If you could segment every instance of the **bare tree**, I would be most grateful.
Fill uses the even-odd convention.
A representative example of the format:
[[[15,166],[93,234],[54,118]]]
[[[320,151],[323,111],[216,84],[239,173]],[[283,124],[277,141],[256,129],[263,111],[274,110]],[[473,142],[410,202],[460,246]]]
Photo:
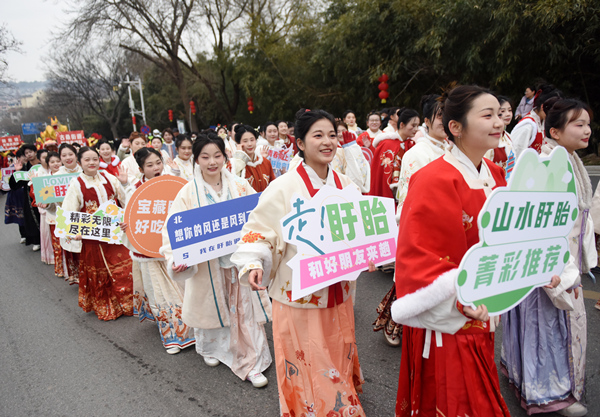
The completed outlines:
[[[0,83],[5,84],[9,81],[6,77],[6,73],[8,68],[8,63],[6,59],[6,53],[10,51],[20,52],[20,48],[21,42],[15,39],[9,31],[4,24],[0,26]]]
[[[115,138],[119,137],[118,126],[120,121],[122,109],[126,102],[125,95],[125,89],[113,88],[120,76],[126,72],[126,57],[124,51],[116,47],[108,45],[93,47],[88,45],[84,50],[70,50],[57,54],[53,61],[47,77],[50,82],[50,96],[52,101],[65,103],[72,111],[73,118],[82,120],[86,109],[103,119],[110,125],[111,131]]]
[[[242,15],[238,8],[244,8],[246,0],[236,3],[237,0],[209,0],[205,3],[195,0],[155,0],[151,2],[143,0],[79,0],[76,15],[61,38],[73,36],[78,39],[87,40],[100,36],[109,36],[121,47],[128,51],[140,55],[166,72],[177,86],[184,108],[189,109],[190,96],[185,77],[186,73],[190,74],[204,86],[212,103],[226,120],[231,120],[237,108],[239,100],[239,85],[233,82],[233,99],[228,98],[226,72],[221,72],[221,80],[216,80],[197,64],[196,53],[206,38],[196,30],[207,22],[214,37],[213,45],[216,50],[225,52],[226,46],[224,33]],[[195,118],[190,118],[190,125],[193,130],[197,129]],[[222,53],[217,59],[217,64],[227,57]]]

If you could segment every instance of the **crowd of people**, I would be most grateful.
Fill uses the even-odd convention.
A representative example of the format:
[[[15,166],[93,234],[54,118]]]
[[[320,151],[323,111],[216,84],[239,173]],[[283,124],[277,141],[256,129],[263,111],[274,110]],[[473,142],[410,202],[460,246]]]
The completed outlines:
[[[290,199],[295,193],[310,200],[323,186],[357,188],[361,193],[395,200],[398,231],[396,262],[378,268],[394,274],[394,281],[378,306],[373,306],[374,330],[382,332],[387,343],[402,349],[395,415],[400,416],[509,416],[501,391],[494,357],[494,329],[503,325],[501,369],[528,415],[555,411],[566,416],[586,416],[584,397],[586,348],[586,315],[580,282],[598,262],[593,228],[600,223],[600,197],[595,199],[590,180],[576,151],[589,146],[591,111],[584,102],[564,97],[557,88],[547,85],[528,88],[516,114],[518,122],[510,134],[505,129],[513,123],[512,100],[477,86],[457,86],[441,95],[424,95],[419,110],[394,107],[368,113],[363,131],[353,110],[345,112],[339,120],[324,110],[299,110],[294,124],[284,121],[268,122],[258,127],[240,124],[184,134],[169,128],[146,136],[135,131],[117,145],[102,139],[93,147],[47,142],[42,150],[26,144],[15,152],[13,168],[24,171],[41,164],[31,177],[76,173],[62,203],[46,204],[36,201],[31,181],[11,179],[5,209],[5,223],[18,224],[22,243],[40,251],[42,263],[53,264],[55,275],[79,287],[79,307],[105,321],[133,315],[156,322],[165,351],[173,355],[193,344],[207,366],[227,365],[236,376],[258,388],[268,385],[263,373],[273,362],[263,324],[271,322],[281,416],[365,416],[359,395],[364,382],[355,335],[354,305],[356,281],[341,282],[294,301],[287,295],[294,279],[288,263],[296,254],[296,247],[285,242],[279,221],[291,211]],[[458,302],[455,287],[459,262],[480,238],[476,218],[492,190],[506,185],[519,155],[528,147],[545,156],[558,146],[566,149],[573,167],[579,204],[578,216],[569,237],[571,259],[561,276],[555,275],[546,287],[535,289],[521,304],[499,317],[490,317],[484,304],[474,309]],[[125,236],[129,225],[121,222],[122,246],[77,237],[60,239],[54,235],[57,207],[91,214],[110,199],[124,209],[139,186],[161,175],[173,175],[187,180],[170,207],[167,216],[261,192],[260,200],[244,225],[235,253],[195,265],[176,264],[166,225],[162,230],[161,258],[151,258],[140,253]],[[273,151],[284,151],[293,157],[285,164],[272,167]]]

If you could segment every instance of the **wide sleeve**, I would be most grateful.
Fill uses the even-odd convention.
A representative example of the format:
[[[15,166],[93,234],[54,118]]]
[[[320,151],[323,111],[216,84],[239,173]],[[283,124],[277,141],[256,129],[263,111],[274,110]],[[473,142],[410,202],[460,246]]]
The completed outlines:
[[[191,186],[194,182],[190,182],[183,187],[176,196],[170,209],[162,230],[162,245],[158,252],[165,258],[167,265],[167,271],[170,277],[175,280],[181,282],[193,277],[198,270],[198,266],[195,265],[182,272],[177,273],[173,271],[174,260],[167,227],[168,219],[175,214],[192,209],[194,206],[191,202],[190,194],[192,190]]]
[[[113,175],[109,173],[105,173],[108,180],[109,180],[115,191],[115,196],[117,200],[121,205],[124,209],[127,203],[127,198],[124,186],[118,179],[118,178]]]
[[[240,150],[236,150],[231,159],[231,172],[238,177],[242,177],[242,172],[246,167],[247,164],[250,160],[249,156],[244,152]]]
[[[71,182],[68,188],[64,199],[62,203],[62,209],[66,211],[80,211],[83,206],[83,200],[79,182],[75,179],[71,181]],[[81,253],[82,241],[79,241],[68,238],[60,238],[61,247],[65,250],[74,253]]]
[[[117,156],[122,162],[129,154],[129,148],[125,148],[120,145],[117,152]]]
[[[336,154],[336,158],[338,153],[343,154],[344,162],[343,167],[344,171],[341,173],[349,177],[359,188],[362,193],[368,193],[370,189],[371,177],[371,168],[364,155],[361,148],[355,141],[343,145]]]
[[[237,267],[239,271],[239,277],[241,285],[248,285],[248,274],[253,269],[259,269],[263,270],[262,286],[268,286],[272,273],[276,270],[285,251],[285,243],[281,237],[281,230],[280,219],[287,214],[286,207],[282,191],[276,186],[271,185],[261,194],[257,205],[250,215],[241,232],[241,237],[236,252],[232,255],[231,260]]]
[[[399,222],[403,205],[408,193],[409,185],[411,177],[419,170],[428,164],[429,160],[422,152],[418,152],[416,148],[413,148],[406,153],[403,158],[399,176],[396,196],[398,201],[396,216],[397,223]]]
[[[529,147],[532,142],[532,135],[535,140],[534,133],[535,124],[525,121],[516,125],[510,135],[511,135],[514,153],[517,159],[523,151]]]
[[[463,317],[455,307],[456,299],[455,284],[458,266],[468,248],[467,238],[462,221],[462,206],[457,184],[458,179],[452,179],[439,170],[441,164],[430,165],[413,176],[400,220],[396,264],[396,287],[397,299],[392,308],[392,317],[396,322],[415,325],[411,320],[422,314],[429,314],[429,318],[442,318],[444,314],[438,314],[436,309],[444,309],[446,314],[453,314],[454,328],[444,330],[451,333],[457,331],[464,323]]]

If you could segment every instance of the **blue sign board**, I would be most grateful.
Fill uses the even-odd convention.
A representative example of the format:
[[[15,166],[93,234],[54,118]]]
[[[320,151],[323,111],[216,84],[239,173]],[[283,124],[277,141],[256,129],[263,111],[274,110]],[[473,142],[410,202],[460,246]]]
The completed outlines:
[[[174,214],[167,221],[167,227],[175,265],[184,265],[191,266],[235,252],[240,236],[241,229],[248,219],[251,212],[257,205],[260,193],[259,193]]]
[[[36,135],[40,133],[46,129],[46,124],[44,123],[23,123],[22,126],[22,131],[23,135]]]

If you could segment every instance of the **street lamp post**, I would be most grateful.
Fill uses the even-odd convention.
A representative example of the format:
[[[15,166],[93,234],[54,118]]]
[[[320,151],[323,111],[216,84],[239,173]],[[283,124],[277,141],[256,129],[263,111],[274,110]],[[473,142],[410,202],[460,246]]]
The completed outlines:
[[[127,84],[129,100],[129,105],[133,128],[134,131],[137,131],[137,128],[135,118],[136,114],[142,116],[143,124],[146,124],[146,120],[144,99],[143,94],[142,83],[140,78],[134,81],[130,80],[130,76],[129,73],[126,73],[126,80],[119,82],[119,89],[123,83]],[[132,97],[131,85],[137,85],[140,95],[141,107],[141,111],[135,109],[135,104]]]

